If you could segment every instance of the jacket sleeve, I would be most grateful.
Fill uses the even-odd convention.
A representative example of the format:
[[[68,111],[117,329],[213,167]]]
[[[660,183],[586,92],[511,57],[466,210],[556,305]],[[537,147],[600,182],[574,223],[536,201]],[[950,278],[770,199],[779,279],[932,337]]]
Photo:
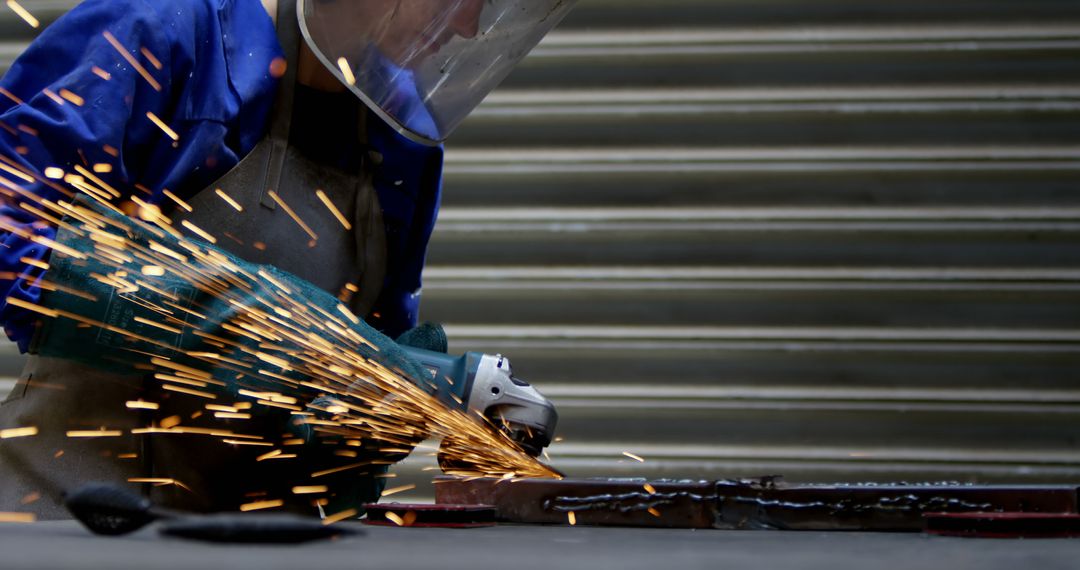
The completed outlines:
[[[8,336],[25,352],[33,332],[33,316],[7,302],[10,296],[37,303],[42,293],[34,284],[44,271],[26,261],[47,259],[49,250],[10,231],[13,227],[52,239],[56,230],[20,206],[19,189],[53,201],[65,196],[44,177],[46,168],[59,168],[68,176],[76,175],[75,166],[98,171],[106,181],[139,180],[139,156],[146,141],[171,142],[146,113],[151,113],[168,124],[170,91],[169,42],[157,14],[142,0],[88,0],[52,24],[20,56],[0,82],[0,168],[9,167],[0,173],[1,213],[6,230],[0,230],[0,293],[4,294],[0,320]],[[22,170],[36,181],[11,175],[11,170]]]

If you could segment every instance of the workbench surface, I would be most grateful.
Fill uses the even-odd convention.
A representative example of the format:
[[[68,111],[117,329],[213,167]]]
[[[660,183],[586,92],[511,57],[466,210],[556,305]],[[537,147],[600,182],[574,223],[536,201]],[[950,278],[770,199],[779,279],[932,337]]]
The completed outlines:
[[[547,570],[558,569],[762,569],[796,568],[803,569],[977,569],[981,570],[1029,568],[1041,570],[1076,568],[1080,557],[1080,539],[1036,540],[999,540],[946,538],[912,534],[683,530],[508,525],[490,528],[456,530],[439,529],[364,527],[365,536],[298,546],[261,546],[217,545],[159,537],[155,530],[144,530],[124,538],[95,537],[74,522],[41,522],[32,525],[0,525],[0,569],[104,568],[117,569],[178,568],[201,570],[233,568],[316,570],[378,568]]]

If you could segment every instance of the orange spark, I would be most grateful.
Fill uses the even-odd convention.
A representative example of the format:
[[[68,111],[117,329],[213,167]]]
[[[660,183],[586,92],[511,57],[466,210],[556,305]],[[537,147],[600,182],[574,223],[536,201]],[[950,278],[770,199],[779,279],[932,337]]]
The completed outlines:
[[[146,116],[157,126],[170,138],[175,141],[179,141],[179,135],[159,118],[159,117],[152,112],[146,111]]]
[[[216,412],[214,415],[215,418],[222,419],[251,419],[252,415],[250,413],[232,412]]]
[[[312,479],[327,475],[370,465],[368,462],[361,462],[335,468],[315,472],[311,474]]]
[[[623,455],[627,457],[635,460],[639,462],[644,462],[645,460],[641,457],[632,453],[623,451]]]
[[[181,225],[204,239],[212,244],[216,244],[218,240],[214,236],[187,220],[182,220]]]
[[[153,402],[149,402],[141,400],[134,401],[126,401],[126,407],[130,409],[158,410],[160,406],[159,404]]]
[[[27,257],[23,257],[18,260],[22,263],[45,270],[49,269],[49,264],[45,262],[40,260]]]
[[[221,189],[215,189],[215,193],[238,212],[243,212],[243,207],[230,196]]]
[[[169,417],[165,418],[160,421],[160,426],[165,429],[169,429],[178,425],[183,421],[179,415],[174,415]]]
[[[103,428],[98,430],[72,430],[66,432],[66,436],[70,438],[86,438],[109,437],[118,437],[123,435],[123,431],[119,430],[107,430]]]
[[[183,200],[167,189],[163,189],[163,194],[189,213],[193,212],[193,208]]]
[[[382,496],[384,497],[403,492],[411,490],[416,488],[416,484],[409,484],[389,489],[383,490]]]
[[[322,525],[328,525],[336,523],[349,518],[357,516],[358,512],[356,509],[351,508],[344,511],[325,517],[322,521]]]
[[[279,507],[284,505],[284,501],[279,499],[275,500],[268,500],[258,501],[241,505],[240,506],[240,511],[245,512]]]
[[[356,85],[356,79],[354,74],[348,61],[345,57],[340,57],[337,61],[338,66],[341,71],[346,82],[350,85]]]
[[[149,49],[145,47],[141,47],[140,52],[150,63],[155,69],[159,71],[163,69],[163,65],[153,54]]]
[[[67,89],[61,89],[59,92],[59,96],[65,100],[77,106],[83,106],[85,102],[83,98]]]
[[[54,318],[59,317],[59,312],[49,309],[40,306],[15,297],[10,297],[6,300],[8,304],[22,308]]]
[[[327,486],[296,486],[291,489],[294,494],[314,494],[325,493],[329,490]]]
[[[40,24],[39,20],[24,8],[15,0],[7,0],[6,5],[33,28],[38,28]]]
[[[24,102],[18,97],[8,90],[0,86],[0,94],[6,97],[15,103],[20,105]]]
[[[4,512],[0,512],[0,523],[32,523],[36,522],[36,515],[32,513]]]
[[[46,88],[42,89],[42,93],[58,105],[63,106],[65,103],[64,99],[50,89]]]
[[[189,487],[180,481],[172,478],[152,478],[149,477],[145,478],[129,478],[127,482],[152,484],[155,486],[165,486],[174,485],[184,489],[190,492],[191,490]]]
[[[256,461],[262,461],[273,458],[282,454],[283,453],[280,449],[276,449],[269,452],[259,456],[256,459]]]
[[[343,226],[347,230],[353,229],[350,223],[333,203],[323,190],[317,188],[316,195],[329,210],[332,214]]]
[[[280,57],[275,57],[271,62],[269,68],[269,73],[273,78],[278,79],[284,76],[288,68],[287,59]]]
[[[313,241],[319,239],[316,233],[304,222],[296,214],[278,195],[275,191],[271,190],[268,193],[271,198],[309,235]]]
[[[265,447],[270,446],[271,448],[273,444],[268,442],[246,441],[242,440],[222,439],[224,443],[235,445],[240,445],[261,446]]]
[[[163,384],[162,388],[166,390],[200,397],[210,399],[216,399],[216,395],[209,393],[173,385],[169,384]]]
[[[161,86],[159,82],[153,78],[149,71],[138,62],[122,44],[118,41],[114,35],[107,31],[102,33],[106,39],[119,54],[142,76],[155,91],[161,91]]]
[[[39,432],[37,427],[24,427],[20,428],[15,428],[0,430],[0,439],[8,439],[22,437],[27,437],[37,435]]]
[[[134,321],[161,329],[174,334],[182,334],[182,330],[177,328],[168,326],[142,317],[134,317]]]

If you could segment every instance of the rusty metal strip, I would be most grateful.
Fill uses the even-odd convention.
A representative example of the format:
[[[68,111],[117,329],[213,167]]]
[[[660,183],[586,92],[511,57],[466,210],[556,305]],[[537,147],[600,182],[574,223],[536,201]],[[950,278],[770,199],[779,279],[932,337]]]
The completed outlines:
[[[984,486],[955,484],[835,485],[784,485],[765,480],[738,480],[717,482],[717,527],[739,529],[841,530],[922,531],[924,513],[1000,512],[1032,512],[1055,513],[1077,512],[1077,488],[1069,486]]]
[[[770,479],[712,481],[621,479],[529,479],[512,481],[493,479],[461,479],[442,477],[436,486],[436,502],[446,504],[494,504],[500,522],[682,528],[921,531],[925,512],[1020,512],[1077,513],[1077,489],[1070,486],[983,486],[952,484],[785,485]]]
[[[638,479],[527,479],[515,480],[481,479],[465,480],[443,477],[436,481],[436,503],[479,504],[495,505],[499,522],[510,522],[550,524],[566,524],[572,520],[577,524],[589,525],[679,528],[712,528],[715,518],[715,483],[708,481],[656,481],[648,483]]]

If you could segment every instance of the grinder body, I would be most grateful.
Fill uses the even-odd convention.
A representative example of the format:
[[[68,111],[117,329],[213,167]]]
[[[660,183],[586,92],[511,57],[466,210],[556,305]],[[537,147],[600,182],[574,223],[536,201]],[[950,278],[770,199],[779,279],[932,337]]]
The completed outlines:
[[[513,376],[509,360],[503,356],[471,352],[456,356],[407,346],[403,346],[404,351],[421,364],[430,377],[425,379],[434,388],[436,396],[448,405],[481,415],[503,430],[527,452],[535,456],[551,443],[558,418],[554,405],[526,382]]]

